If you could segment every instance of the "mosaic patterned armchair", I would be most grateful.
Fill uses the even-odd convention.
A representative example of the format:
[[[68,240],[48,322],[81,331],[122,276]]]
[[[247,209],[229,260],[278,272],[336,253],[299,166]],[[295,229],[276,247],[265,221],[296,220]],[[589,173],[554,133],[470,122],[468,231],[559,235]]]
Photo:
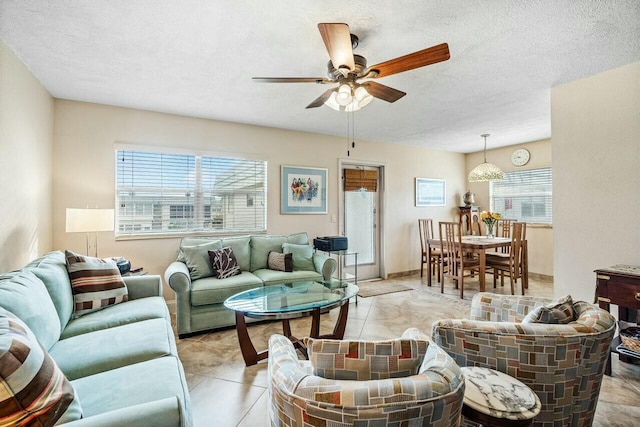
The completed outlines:
[[[544,298],[479,293],[474,296],[469,320],[441,320],[433,324],[432,339],[462,366],[480,366],[495,369],[518,379],[529,386],[538,396],[542,403],[542,412],[535,418],[534,426],[541,427],[564,426],[592,426],[593,419],[610,344],[615,330],[615,319],[607,312],[590,303],[548,299]],[[525,323],[532,320],[545,323]],[[466,425],[477,425],[465,420]],[[547,322],[563,322],[553,324]]]
[[[271,426],[278,427],[330,426],[334,427],[359,426],[399,426],[403,425],[449,427],[459,425],[464,391],[464,382],[459,368],[452,359],[415,328],[406,330],[401,339],[386,341],[368,342],[362,341],[308,340],[309,361],[299,360],[291,342],[282,335],[272,335],[269,344],[269,414]],[[314,362],[316,372],[323,375],[314,375]]]

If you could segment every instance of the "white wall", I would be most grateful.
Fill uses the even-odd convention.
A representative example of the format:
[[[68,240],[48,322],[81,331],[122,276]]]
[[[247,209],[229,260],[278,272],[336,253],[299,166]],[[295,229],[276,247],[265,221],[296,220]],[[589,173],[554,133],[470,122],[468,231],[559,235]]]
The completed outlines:
[[[268,160],[268,233],[274,234],[307,231],[310,237],[338,234],[338,224],[330,222],[331,215],[338,215],[338,163],[340,158],[346,158],[346,139],[314,134],[179,116],[56,99],[54,138],[54,193],[53,220],[55,248],[85,251],[84,235],[65,233],[65,209],[69,207],[114,207],[115,196],[114,169],[114,143],[119,142],[198,150],[225,155],[251,155]],[[465,191],[464,155],[398,145],[359,141],[348,159],[384,163],[386,172],[387,195],[386,199],[385,258],[387,274],[419,269],[420,265],[420,248],[416,219],[431,216],[437,220],[452,220],[461,196]],[[329,168],[329,215],[279,215],[281,164]],[[152,274],[161,274],[174,257],[180,239],[174,238],[116,241],[113,233],[99,233],[100,256],[121,255],[131,259],[133,266],[142,266]],[[415,208],[414,203],[414,177],[444,178],[447,182],[447,207],[431,208]],[[173,299],[173,292],[166,289],[166,298]]]
[[[52,141],[54,106],[52,97],[22,63],[4,44],[0,41],[0,201],[0,272],[16,269],[41,254],[50,251],[52,247],[51,210],[52,170]]]
[[[487,161],[493,163],[504,171],[533,169],[552,166],[552,158],[551,139],[500,148],[487,151]],[[552,276],[553,272],[553,244],[555,223],[553,226],[543,225],[527,225],[527,235],[529,254],[529,272]],[[490,210],[489,182],[467,183],[468,188],[476,195],[475,200],[482,210]],[[531,154],[530,160],[525,166],[517,167],[511,163],[511,153],[518,148],[527,148]],[[483,153],[479,152],[466,155],[466,171],[467,175],[474,167],[483,162]],[[482,139],[478,137],[478,145],[482,147]],[[555,167],[552,172],[555,174]],[[490,137],[487,142],[490,143]]]
[[[640,209],[640,62],[629,65],[556,87],[551,90],[553,150],[554,164],[562,166],[554,168],[554,259],[555,292],[557,296],[566,294],[589,301],[593,301],[595,289],[595,269],[618,264],[640,264],[640,227],[638,220]]]

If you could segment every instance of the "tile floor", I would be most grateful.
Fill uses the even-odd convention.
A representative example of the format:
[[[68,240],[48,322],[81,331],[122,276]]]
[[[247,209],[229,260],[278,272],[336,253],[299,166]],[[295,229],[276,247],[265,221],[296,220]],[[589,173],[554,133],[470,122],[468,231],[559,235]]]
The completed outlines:
[[[245,367],[238,345],[235,328],[221,331],[204,334],[178,341],[178,350],[187,376],[196,427],[221,426],[268,426],[267,403],[267,361],[251,367]],[[345,338],[374,340],[399,337],[406,328],[414,326],[429,334],[431,322],[440,319],[465,317],[468,310],[468,302],[461,302],[451,283],[447,282],[444,295],[440,295],[437,288],[428,289],[425,280],[416,275],[392,280],[406,285],[413,290],[365,298],[358,298],[358,304],[351,303]],[[613,359],[613,376],[604,378],[596,414],[595,427],[616,426],[624,427],[640,425],[640,365],[631,365],[619,362],[614,354]],[[249,331],[257,349],[266,348],[269,336],[274,333],[281,333],[281,323],[274,322],[250,326]],[[532,279],[527,294],[541,296],[553,296],[553,283]],[[310,328],[310,317],[292,321],[292,330],[295,336],[306,336]],[[465,280],[465,300],[469,302],[478,289],[477,280]],[[335,321],[337,309],[322,317],[322,331],[330,331]],[[497,293],[509,293],[508,287],[498,288]]]

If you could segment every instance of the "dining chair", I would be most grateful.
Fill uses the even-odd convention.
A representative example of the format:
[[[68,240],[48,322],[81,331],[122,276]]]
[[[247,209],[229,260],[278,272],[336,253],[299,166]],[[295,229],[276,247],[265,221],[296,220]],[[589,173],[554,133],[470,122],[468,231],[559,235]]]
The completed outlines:
[[[513,223],[518,221],[517,220],[511,219],[506,219],[504,218],[497,221],[497,237],[511,237],[511,228]]]
[[[497,237],[510,238],[511,236],[511,232],[512,224],[518,220],[504,218],[497,221],[496,234]],[[508,253],[510,249],[510,246],[504,246],[500,248],[496,248],[496,252]]]
[[[510,277],[511,294],[515,295],[515,284],[519,278],[522,280],[522,295],[525,295],[525,286],[523,278],[525,274],[525,268],[527,268],[525,261],[526,222],[514,222],[512,231],[510,248],[508,253],[486,253],[486,266],[490,268],[489,273],[493,274],[494,289],[496,287],[497,277],[499,274],[501,281],[501,285],[504,286],[504,276],[506,275]]]
[[[462,249],[462,239],[461,226],[459,222],[439,222],[440,240],[440,248],[442,255],[441,262],[442,280],[440,281],[442,294],[444,291],[444,280],[446,276],[454,279],[455,287],[460,289],[460,298],[463,299],[464,285],[464,270],[470,270],[473,272],[479,271],[479,262],[477,258],[468,256]]]
[[[432,276],[436,271],[438,281],[441,281],[441,274],[440,265],[442,253],[439,248],[431,248],[431,259],[428,259],[428,240],[434,238],[433,225],[433,220],[429,218],[427,219],[418,219],[419,230],[421,246],[421,262],[420,277],[423,277],[423,268],[426,263],[430,263],[430,269]]]

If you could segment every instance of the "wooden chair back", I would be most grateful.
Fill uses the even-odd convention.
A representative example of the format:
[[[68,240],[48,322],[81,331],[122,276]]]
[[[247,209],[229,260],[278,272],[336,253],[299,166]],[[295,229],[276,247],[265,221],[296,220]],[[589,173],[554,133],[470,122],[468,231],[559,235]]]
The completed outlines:
[[[460,222],[439,222],[440,242],[440,248],[442,255],[442,264],[447,267],[443,269],[443,277],[450,277],[456,279],[460,278],[463,269],[462,236],[462,228]]]
[[[500,237],[511,237],[511,230],[512,224],[517,221],[516,220],[508,219],[503,219],[505,218],[498,220],[497,225],[497,236]]]
[[[440,248],[442,258],[441,262],[442,268],[441,293],[444,292],[444,278],[449,277],[453,279],[457,287],[460,291],[460,298],[463,298],[464,288],[464,273],[465,269],[470,270],[478,269],[478,260],[474,258],[468,258],[464,252],[462,246],[462,230],[460,222],[439,222],[440,240]]]
[[[526,239],[526,222],[514,222],[513,225],[511,246],[510,247],[510,262],[511,263],[515,280],[522,277],[524,265],[523,266],[524,258],[524,243]]]
[[[432,239],[434,235],[433,230],[433,219],[428,218],[426,219],[418,219],[419,230],[421,246],[421,250],[424,258],[426,257],[427,249],[427,240]]]

